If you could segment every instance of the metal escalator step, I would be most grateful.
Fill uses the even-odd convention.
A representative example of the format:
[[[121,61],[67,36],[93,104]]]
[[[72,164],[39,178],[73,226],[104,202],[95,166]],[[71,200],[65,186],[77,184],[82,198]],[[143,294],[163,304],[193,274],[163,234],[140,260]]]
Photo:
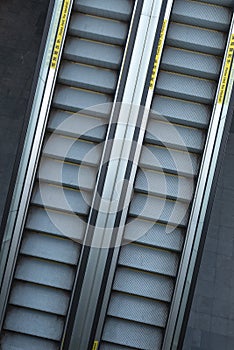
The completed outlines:
[[[123,52],[121,47],[107,44],[74,37],[67,37],[64,50],[64,58],[77,62],[94,65],[105,68],[114,69],[118,69],[120,66]]]
[[[197,78],[196,77],[161,71],[159,74],[156,87],[156,93],[167,96],[177,98],[184,99],[207,104],[212,104],[215,96],[216,88],[216,84],[214,81]]]
[[[157,301],[139,297],[125,294],[119,293],[114,292],[111,297],[107,313],[108,316],[129,320],[159,327],[165,327],[166,321],[167,320],[168,306],[164,303],[157,302]]]
[[[220,71],[222,61],[220,57],[204,54],[199,53],[187,50],[170,47],[165,47],[164,50],[161,65],[161,69],[179,73],[191,75],[202,78],[209,79],[218,79]]]
[[[189,128],[185,126],[176,125],[171,123],[163,122],[154,118],[150,118],[148,122],[147,129],[145,137],[145,142],[153,144],[163,145],[163,146],[177,149],[184,150],[201,153],[203,150],[205,139],[205,133],[201,130],[193,128]]]
[[[42,208],[31,205],[28,215],[26,225],[27,229],[58,236],[64,236],[64,233],[66,233],[67,237],[74,239],[76,241],[82,241],[84,234],[86,226],[85,220],[81,220],[77,221],[77,215],[64,212],[60,212],[52,210]]]
[[[31,283],[19,281],[14,281],[12,291],[10,298],[10,304],[12,305],[19,306],[31,309],[35,309],[63,316],[66,316],[68,306],[69,302],[69,296],[68,292],[54,288],[49,287],[40,285],[36,285]]]
[[[172,296],[174,285],[173,278],[166,276],[140,271],[133,269],[129,269],[122,267],[117,267],[116,273],[113,286],[113,290],[134,295],[138,295],[144,297],[163,301],[170,302]]]
[[[222,5],[221,6],[233,7],[234,5],[233,0],[222,0],[222,2],[219,1],[221,0],[200,0],[198,1],[203,2],[211,4],[220,5],[218,6]]]
[[[224,31],[228,30],[231,17],[231,12],[229,9],[222,6],[216,6],[205,3],[202,3],[198,1],[184,0],[176,0],[173,7],[172,16],[172,20],[178,22],[184,23],[192,25],[199,26],[216,30]]]
[[[53,134],[48,136],[45,140],[45,144],[43,150],[43,155],[46,156],[59,159],[63,161],[65,160],[71,162],[78,164],[83,163],[81,164],[95,166],[99,164],[101,153],[101,147],[95,147],[97,144],[89,142],[75,139],[77,138],[68,137],[60,135]]]
[[[72,63],[68,61],[63,61],[60,67],[58,79],[60,83],[75,87],[92,90],[98,92],[112,94],[114,93],[117,81],[117,75],[114,71],[86,65],[77,63]]]
[[[205,53],[221,56],[224,50],[226,42],[226,33],[195,27],[188,25],[171,22],[169,26],[167,37],[167,45],[173,46],[194,51],[199,51]]]
[[[151,326],[140,323],[134,323],[129,321],[123,320],[107,317],[106,322],[104,327],[102,339],[105,341],[117,344],[124,345],[128,347],[133,347],[144,350],[147,349],[152,349],[159,348],[161,344],[162,338],[162,333],[161,329]]]
[[[82,215],[86,215],[89,210],[89,206],[91,199],[88,194],[84,197],[81,192],[60,186],[51,185],[51,184],[40,183],[40,187],[39,185],[35,185],[31,201],[32,204],[49,208],[57,210],[67,211],[73,213],[78,213]]]
[[[80,189],[90,191],[94,189],[97,172],[96,168],[85,166],[79,166],[61,161],[43,157],[40,163],[40,168],[38,176],[41,180],[39,181],[48,182],[52,184],[62,185],[76,189]]]
[[[18,264],[16,269],[15,278],[24,281],[50,286],[56,288],[60,288],[66,290],[70,290],[72,286],[75,272],[74,267],[63,264],[44,260],[25,256],[21,256],[19,259]]]
[[[104,0],[97,0],[94,2],[91,0],[75,0],[74,7],[75,11],[82,12],[95,15],[96,16],[104,16],[109,18],[121,20],[126,21],[130,19],[131,14],[133,5],[133,1],[131,0],[118,0],[118,3],[114,0],[110,0],[107,2]]]
[[[151,171],[144,169],[139,169],[136,176],[135,185],[135,189],[137,192],[144,193],[151,195],[156,195],[165,198],[182,200],[187,201],[191,201],[193,193],[193,188],[194,184],[192,179],[184,177],[179,177],[158,172]]]
[[[124,242],[129,242],[137,240],[136,242],[141,243],[145,245],[156,247],[173,251],[179,252],[182,250],[185,234],[182,228],[177,227],[173,229],[170,233],[166,232],[166,227],[165,225],[140,219],[141,218],[135,218],[134,220],[130,217],[127,222],[125,229],[124,236]],[[142,232],[140,236],[138,232]]]
[[[157,146],[153,146],[148,144],[142,149],[142,151],[140,159],[139,166],[142,167],[154,170],[164,171],[169,173],[188,176],[194,176],[197,174],[199,166],[199,159],[197,155],[183,151],[178,151]]]
[[[53,105],[54,107],[62,109],[73,112],[77,112],[81,110],[93,107],[99,105],[103,105],[102,109],[99,111],[97,108],[97,114],[105,116],[109,114],[110,110],[110,105],[104,105],[105,104],[112,102],[111,96],[105,94],[93,92],[94,91],[83,90],[78,88],[74,88],[61,85],[58,84],[56,87],[53,100]]]
[[[88,39],[102,42],[112,44],[120,45],[124,45],[126,39],[128,28],[128,24],[119,21],[107,19],[106,18],[96,17],[88,15],[73,13],[71,17],[69,28],[69,33],[72,35],[82,37]]]
[[[173,122],[193,127],[207,128],[210,118],[211,110],[210,106],[202,104],[184,100],[172,98],[166,96],[162,96],[156,95],[153,100],[152,107],[153,113],[157,113],[165,117],[171,122]]]
[[[6,318],[4,327],[5,329],[21,333],[23,333],[35,336],[42,337],[53,340],[59,341],[61,337],[63,328],[63,319],[62,317],[46,313],[34,310],[20,308],[10,306]]]
[[[59,238],[38,233],[27,231],[29,232],[25,232],[21,248],[21,253],[28,256],[40,258],[49,260],[59,262],[70,265],[75,265],[77,264],[80,252],[80,247],[75,243],[71,240],[63,238]]]
[[[69,296],[68,292],[61,290],[44,286],[36,285],[27,282],[15,281],[13,287],[9,303],[13,305],[41,311],[58,315],[65,316],[66,314],[69,302]]]
[[[165,251],[159,249],[146,247],[134,243],[123,246],[121,249],[119,258],[118,263],[121,266],[138,269],[139,270],[146,271],[175,277],[176,275],[179,261],[177,253]]]
[[[3,332],[4,336],[2,338],[1,342],[2,350],[40,350],[44,349],[49,350],[58,350],[58,345],[56,342],[37,337],[35,337],[28,335],[6,331]]]
[[[66,112],[59,110],[53,110],[50,115],[50,118],[48,122],[47,130],[51,132],[60,134],[65,136],[69,136],[79,138],[85,140],[96,142],[102,142],[105,137],[107,126],[107,120],[104,118],[99,118],[88,115],[82,115],[78,113],[72,113]]]
[[[188,219],[188,204],[178,201],[173,201],[164,199],[157,197],[149,196],[142,194],[135,193],[131,202],[129,210],[130,215],[145,219],[150,220],[158,221],[163,223],[167,223],[170,225],[175,225],[186,226]]]

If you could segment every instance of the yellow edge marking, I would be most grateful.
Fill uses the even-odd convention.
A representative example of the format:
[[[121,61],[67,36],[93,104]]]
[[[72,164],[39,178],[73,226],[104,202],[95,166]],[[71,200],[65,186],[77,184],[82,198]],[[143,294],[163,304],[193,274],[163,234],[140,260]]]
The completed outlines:
[[[64,2],[61,16],[58,29],[55,43],[52,58],[51,63],[51,67],[52,69],[56,69],[58,61],[59,55],[61,49],[62,41],[64,33],[67,20],[70,2],[70,0],[65,0]]]
[[[99,342],[98,341],[94,341],[93,347],[92,350],[97,350],[98,348]]]
[[[223,104],[224,99],[227,87],[228,80],[230,73],[231,66],[233,57],[234,49],[234,34],[232,34],[230,42],[226,59],[223,73],[222,78],[221,84],[218,97],[218,104]]]
[[[152,90],[153,90],[155,83],[157,73],[161,56],[164,40],[166,32],[167,24],[167,19],[164,19],[161,31],[158,45],[153,68],[150,83],[149,89]]]

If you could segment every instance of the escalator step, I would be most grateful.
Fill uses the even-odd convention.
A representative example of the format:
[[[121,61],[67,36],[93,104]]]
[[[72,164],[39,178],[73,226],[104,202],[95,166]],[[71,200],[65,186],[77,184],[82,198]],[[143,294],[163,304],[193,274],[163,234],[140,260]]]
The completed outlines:
[[[84,109],[103,104],[108,103],[112,101],[111,97],[105,94],[98,93],[91,91],[84,90],[76,88],[67,87],[57,84],[53,100],[53,107],[59,108],[73,112],[77,112]],[[104,106],[100,113],[105,115],[109,113],[110,106]]]
[[[179,48],[191,50],[205,53],[210,54],[221,56],[225,47],[226,41],[226,33],[206,29],[192,26],[173,22],[171,22],[169,26],[167,38],[167,45],[174,46]]]
[[[56,288],[60,288],[66,290],[70,290],[72,286],[75,271],[73,267],[58,263],[29,257],[24,257],[20,256],[18,264],[16,270],[15,278],[20,280],[53,287]]]
[[[137,192],[144,193],[170,199],[176,199],[185,201],[189,201],[192,199],[193,191],[193,185],[194,187],[193,179],[184,177],[179,177],[161,172],[150,171],[145,169],[139,169],[136,177],[135,184],[135,191]]]
[[[122,58],[122,51],[121,47],[107,44],[88,40],[74,37],[71,36],[67,38],[65,45],[64,53],[64,57],[67,59],[78,62],[97,66],[112,69],[118,69],[120,66]]]
[[[94,189],[97,172],[94,167],[83,166],[81,167],[71,163],[65,163],[65,162],[44,157],[41,161],[40,167],[39,174],[40,181],[46,182],[50,182],[51,184],[55,184],[59,185],[63,184],[64,186],[73,188],[74,189],[78,189],[90,191]]]
[[[120,45],[124,45],[128,29],[128,25],[122,22],[117,21],[108,19],[81,14],[73,13],[71,19],[69,28],[69,32],[71,35],[78,36],[82,37],[86,39],[94,40],[106,43]]]
[[[167,96],[177,98],[193,101],[200,103],[208,104],[212,104],[215,96],[216,89],[216,85],[214,81],[207,80],[185,75],[180,75],[180,74],[161,71],[159,74],[156,89],[156,93]]]
[[[58,349],[58,345],[56,342],[37,337],[35,337],[23,334],[6,331],[5,330],[4,335],[4,336],[1,343],[2,349],[3,350],[40,350],[44,349],[49,350],[56,350]]]
[[[218,79],[220,71],[222,61],[220,57],[204,54],[199,53],[187,50],[170,47],[165,47],[163,55],[161,65],[161,69],[183,74],[193,75],[194,77],[198,77],[208,79]]]
[[[107,2],[104,0],[97,0],[94,2],[91,0],[75,0],[74,7],[76,11],[82,12],[95,15],[96,16],[104,16],[110,18],[124,21],[128,21],[130,18],[132,10],[133,5],[133,1],[131,0],[118,0],[118,4],[115,0],[110,0]]]
[[[152,106],[153,112],[163,116],[169,120],[169,121],[189,126],[203,128],[207,128],[210,119],[210,115],[211,111],[209,106],[191,101],[182,100],[173,98],[166,96],[155,95],[153,101]]]
[[[73,241],[68,239],[64,239],[60,238],[60,239],[43,234],[29,232],[25,232],[23,240],[21,249],[21,253],[28,256],[52,260],[50,261],[60,262],[69,265],[75,265],[77,264],[80,251],[79,247]]]
[[[12,305],[24,307],[31,309],[36,309],[42,311],[63,316],[66,316],[69,300],[69,295],[66,291],[53,288],[46,286],[38,285],[35,289],[35,285],[31,283],[19,281],[15,281],[13,285],[12,291],[10,299],[10,304]]]
[[[68,237],[73,239],[73,240],[81,242],[86,228],[86,223],[84,219],[80,218],[75,214],[70,214],[70,213],[52,210],[46,210],[46,211],[42,208],[31,205],[28,214],[26,225],[26,229],[32,230],[57,236],[61,236],[64,237],[65,232]]]
[[[152,272],[169,276],[176,276],[179,261],[177,253],[165,251],[153,248],[146,247],[139,245],[133,244],[129,244],[122,247],[119,258],[118,263],[121,266],[132,268],[144,271]]]
[[[210,4],[202,3],[198,1],[184,0],[177,0],[173,8],[173,12],[172,19],[173,21],[187,24],[192,25],[203,27],[211,29],[223,31],[228,31],[229,25],[231,18],[231,14],[228,8],[223,7],[223,6],[210,6]],[[222,3],[219,2],[219,5]],[[223,5],[223,0],[222,4]]]
[[[162,339],[162,330],[158,328],[140,323],[135,323],[124,320],[121,320],[107,317],[107,318],[103,333],[103,340],[122,345],[133,347],[143,350],[147,349],[151,349],[160,348],[161,343]]]
[[[125,243],[137,240],[138,243],[142,243],[146,246],[151,246],[161,248],[178,252],[180,252],[182,248],[185,234],[183,230],[177,227],[175,228],[171,227],[171,233],[166,232],[166,225],[165,225],[150,221],[142,220],[139,218],[134,218],[133,221],[131,217],[127,222],[124,234],[124,238],[127,242]]]
[[[149,118],[146,135],[145,136],[145,142],[148,143],[161,145],[172,148],[199,153],[201,153],[203,150],[205,139],[205,133],[201,130],[193,128],[190,128],[165,122],[163,122],[153,118]]]
[[[113,286],[113,290],[134,295],[138,295],[144,297],[162,301],[166,302],[170,302],[172,295],[174,286],[174,282],[171,277],[150,273],[137,270],[133,269],[129,269],[122,267],[117,267],[116,274]]]
[[[112,317],[121,318],[138,322],[159,327],[165,327],[166,322],[167,318],[168,307],[166,304],[158,302],[148,299],[116,292],[113,294],[109,305],[107,314]]]
[[[56,341],[60,340],[63,328],[63,319],[59,316],[54,315],[34,310],[26,309],[19,308],[11,306],[7,314],[5,322],[5,329],[17,332],[39,337],[43,337],[47,339],[56,340]]]
[[[58,80],[60,83],[75,87],[96,91],[96,92],[112,94],[114,93],[117,81],[117,76],[116,72],[82,64],[76,63],[72,63],[68,61],[64,61],[61,65]]]

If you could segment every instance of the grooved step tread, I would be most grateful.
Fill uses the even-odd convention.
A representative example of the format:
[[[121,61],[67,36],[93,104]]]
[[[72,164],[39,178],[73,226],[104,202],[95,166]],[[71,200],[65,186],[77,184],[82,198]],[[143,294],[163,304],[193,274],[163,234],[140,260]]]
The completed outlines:
[[[154,272],[160,274],[171,276],[176,276],[179,261],[177,253],[165,251],[158,249],[146,247],[132,243],[122,247],[120,253],[118,262],[119,266],[129,267],[145,271]]]
[[[31,205],[29,210],[27,219],[26,224],[26,229],[32,230],[36,232],[46,233],[47,234],[64,237],[68,237],[72,239],[77,242],[81,242],[83,238],[86,227],[86,223],[84,219],[80,218],[74,213],[70,214],[70,213],[52,210],[45,210],[44,208]]]
[[[18,261],[17,267],[16,269],[15,278],[20,280],[34,283],[52,287],[66,290],[70,290],[72,286],[75,272],[73,267],[58,263],[34,258],[21,256]]]
[[[25,232],[21,248],[21,254],[30,256],[59,262],[70,265],[75,265],[77,264],[80,251],[80,247],[75,244],[72,240],[68,239],[55,238],[54,236],[50,236],[42,234],[29,232]]]
[[[218,79],[220,71],[222,61],[220,57],[204,54],[199,53],[192,51],[184,50],[172,47],[165,47],[163,53],[161,65],[161,69],[183,74],[191,75],[197,77],[208,79]]]
[[[69,295],[66,291],[48,287],[46,286],[35,285],[31,283],[19,281],[14,281],[10,299],[10,304],[23,307],[30,309],[35,309],[49,313],[58,314],[56,315],[66,316],[69,300]]]
[[[180,48],[191,50],[214,55],[222,56],[225,47],[226,41],[226,33],[206,29],[192,26],[174,22],[171,22],[168,29],[167,40],[167,45],[174,46]]]
[[[78,213],[82,215],[86,215],[88,213],[90,201],[91,201],[90,194],[84,197],[80,191],[62,187],[63,186],[58,186],[44,183],[40,183],[40,185],[35,185],[31,201],[32,204],[52,209],[65,211],[73,213]]]
[[[124,45],[126,38],[128,29],[128,25],[123,22],[118,21],[104,18],[97,17],[76,13],[74,12],[71,17],[69,28],[69,32],[71,35],[83,37],[83,38],[102,42],[112,44],[120,45]]]
[[[176,199],[184,201],[190,201],[192,198],[194,187],[194,183],[193,179],[184,177],[179,177],[171,175],[165,174],[162,172],[158,172],[150,171],[146,169],[139,169],[136,176],[135,185],[135,190],[138,192],[162,197],[163,198]]]
[[[116,317],[137,322],[142,322],[140,323],[161,327],[165,327],[166,322],[167,318],[168,306],[164,303],[157,302],[157,301],[121,293],[113,293],[111,297],[107,313],[109,316]]]
[[[116,86],[117,80],[117,74],[111,70],[107,70],[92,66],[85,65],[77,63],[71,63],[68,61],[63,61],[60,67],[59,75],[58,80],[60,83],[75,87],[91,90],[98,92],[104,93],[113,94]]]
[[[183,127],[185,126],[176,125],[166,121],[165,122],[158,120],[154,118],[149,118],[147,127],[146,131],[145,140],[146,143],[162,145],[163,146],[191,152],[200,153],[203,151],[204,144],[205,140],[205,133],[201,130],[193,128]]]
[[[42,337],[48,339],[59,341],[61,337],[63,329],[63,319],[59,316],[53,315],[38,311],[34,310],[20,308],[11,306],[8,311],[5,322],[4,329],[5,329],[34,336]]]
[[[174,4],[172,16],[172,20],[178,22],[184,23],[192,25],[199,26],[216,30],[224,31],[228,30],[231,17],[231,12],[229,9],[222,6],[216,6],[204,3],[198,1],[184,0],[176,0]],[[223,4],[222,0],[218,5]]]
[[[133,269],[129,269],[122,267],[117,267],[116,273],[113,286],[113,290],[121,292],[153,299],[167,302],[171,301],[174,285],[174,281],[171,277],[150,273],[145,272]]]
[[[162,338],[162,330],[152,326],[146,325],[139,323],[134,323],[129,321],[123,320],[107,317],[107,319],[104,327],[102,339],[113,343],[137,348],[142,350],[149,349],[159,349],[161,344]]]
[[[70,36],[66,41],[64,51],[64,58],[67,59],[78,62],[97,66],[112,69],[118,69],[120,66],[122,58],[122,48],[118,46],[110,45],[103,43],[87,40],[82,38],[78,38]]]
[[[74,164],[68,163],[64,163],[63,161],[42,157],[40,164],[40,168],[39,172],[38,177],[41,181],[53,184],[59,185],[63,185],[74,189],[78,189],[88,191],[90,191],[94,189],[97,172],[97,168],[86,166],[78,166]],[[85,191],[83,194],[85,195]]]
[[[195,154],[184,151],[179,151],[172,149],[167,149],[162,147],[156,146],[149,144],[145,144],[145,146],[142,150],[141,157],[138,165],[148,169],[163,171],[173,174],[184,176],[194,176],[197,174],[199,166],[199,157]]]
[[[110,0],[107,2],[104,0],[94,0],[96,1],[88,0],[75,0],[74,7],[76,11],[95,15],[96,16],[104,16],[109,18],[116,19],[124,21],[126,21],[130,20],[131,12],[132,12],[133,2],[132,0],[118,0],[118,2],[115,1],[117,0]]]
[[[73,163],[94,166],[98,166],[100,158],[102,146],[96,146],[96,144],[92,142],[87,142],[74,138],[56,134],[55,133],[51,135],[49,133],[45,139],[43,151],[43,155],[64,161],[68,161]]]
[[[6,331],[3,331],[3,335],[1,343],[2,350],[40,350],[44,349],[49,350],[57,350],[58,348],[58,343],[54,341],[52,341],[37,337],[34,337],[29,335]]]
[[[113,101],[110,95],[109,95],[88,90],[84,90],[79,88],[74,88],[57,84],[53,100],[53,106],[58,108],[72,112],[77,112],[83,110],[91,109],[91,111],[97,111],[96,114],[107,116],[110,111],[110,105],[105,105]],[[104,106],[100,109],[100,105]]]
[[[160,224],[155,221],[151,221],[143,220],[139,218],[129,218],[125,229],[124,236],[124,242],[128,243],[134,241],[144,244],[146,246],[151,246],[179,252],[181,251],[183,245],[185,234],[182,228],[176,227],[170,227],[170,234],[168,234],[167,227],[166,225]]]
[[[212,104],[215,96],[216,88],[216,83],[213,81],[202,79],[196,78],[191,76],[183,75],[162,71],[159,74],[156,87],[156,93],[161,95],[165,95],[170,97],[179,98],[206,104]]]
[[[155,95],[152,104],[152,108],[153,114],[161,115],[168,120],[172,122],[193,127],[203,128],[206,129],[210,120],[211,108],[209,105],[205,105],[200,103],[196,103],[192,101],[188,101],[160,95]]]

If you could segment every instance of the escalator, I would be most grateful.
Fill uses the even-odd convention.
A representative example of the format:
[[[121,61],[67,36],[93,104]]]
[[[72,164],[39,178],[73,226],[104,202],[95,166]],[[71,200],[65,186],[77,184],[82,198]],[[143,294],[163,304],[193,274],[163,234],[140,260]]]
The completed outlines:
[[[113,102],[118,81],[134,3],[130,1],[109,1],[107,6],[103,1],[76,1],[73,7],[62,59],[59,71],[43,146],[40,165],[34,185],[21,245],[5,318],[1,343],[1,349],[58,349],[62,334],[80,251],[80,244],[76,241],[82,241],[88,214],[88,200],[91,196],[95,183],[96,170],[101,154],[101,148],[89,157],[87,161],[82,163],[81,182],[77,183],[81,162],[87,153],[104,140],[109,115],[90,111],[89,115],[74,114],[79,110],[108,102]],[[62,199],[60,190],[62,185],[71,208],[68,208]],[[77,135],[82,134],[79,126],[92,131],[77,140]],[[67,231],[64,235],[54,223],[60,222]],[[76,213],[82,216],[77,233]],[[87,192],[86,201],[81,194],[82,190]],[[63,153],[69,148],[68,154]],[[75,237],[75,242],[69,237]],[[69,123],[62,122],[69,119]],[[58,176],[62,171],[62,178]]]
[[[199,1],[175,0],[173,7],[152,103],[152,109],[157,112],[150,115],[144,142],[144,146],[139,163],[140,167],[136,177],[134,193],[127,220],[134,223],[126,226],[124,238],[132,242],[136,231],[148,232],[136,241],[123,246],[120,251],[100,346],[100,350],[145,349],[161,349],[174,289],[189,217],[186,211],[193,196],[193,183],[197,181],[198,173],[210,121],[228,33],[232,16],[232,9],[224,6],[214,5],[215,1]],[[171,210],[174,200],[177,204],[175,209],[179,212],[172,217]],[[158,213],[156,208],[161,208],[160,200],[164,200],[164,209]],[[167,233],[166,229],[168,224],[172,226],[172,233]],[[186,168],[188,154],[192,164]],[[166,120],[161,121],[157,114],[164,116]],[[148,207],[141,213],[146,201]],[[173,127],[177,131],[170,133]],[[229,1],[226,5],[234,5]]]
[[[143,19],[148,16],[141,2],[132,0],[106,1],[76,0],[73,5],[52,100],[38,167],[33,187],[4,316],[1,338],[1,350],[54,350],[59,349],[80,350],[150,350],[161,349],[168,350],[172,348],[171,333],[173,309],[178,292],[178,282],[190,231],[190,223],[202,169],[209,143],[215,107],[223,104],[222,76],[228,77],[225,73],[228,56],[233,54],[230,31],[234,4],[233,0],[218,1],[214,0],[174,0],[172,9],[169,2],[163,1],[149,66],[147,64],[144,91],[151,91],[150,108],[136,174],[131,202],[126,211],[126,219],[121,246],[104,248],[103,270],[98,270],[98,265],[93,267],[95,278],[100,280],[100,290],[92,290],[96,297],[93,310],[85,312],[82,296],[90,292],[84,288],[88,285],[89,269],[81,267],[86,264],[90,266],[95,259],[103,260],[96,257],[97,248],[86,248],[83,243],[89,227],[94,195],[98,192],[96,184],[107,179],[98,177],[99,165],[105,152],[105,141],[108,136],[111,113],[110,107],[117,99],[120,88],[127,90],[125,70],[130,71],[134,42],[140,15]],[[83,315],[86,323],[90,321],[89,341],[82,349],[82,333],[79,342],[76,337],[79,315]],[[155,55],[160,62],[152,90],[150,79],[152,72]],[[163,52],[158,59],[159,47]],[[147,48],[142,43],[142,53]],[[136,81],[141,75],[140,69]]]

